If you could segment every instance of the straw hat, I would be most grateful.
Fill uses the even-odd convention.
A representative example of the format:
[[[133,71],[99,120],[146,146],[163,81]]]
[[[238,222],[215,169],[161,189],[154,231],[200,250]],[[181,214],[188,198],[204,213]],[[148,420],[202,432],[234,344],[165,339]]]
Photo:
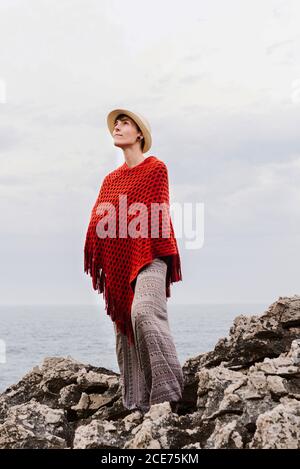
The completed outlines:
[[[151,132],[151,128],[149,122],[141,114],[124,109],[114,109],[108,114],[107,118],[107,122],[110,133],[113,135],[114,124],[116,117],[120,114],[127,114],[130,118],[134,120],[141,130],[144,138],[144,147],[142,151],[144,154],[150,149],[152,142]]]

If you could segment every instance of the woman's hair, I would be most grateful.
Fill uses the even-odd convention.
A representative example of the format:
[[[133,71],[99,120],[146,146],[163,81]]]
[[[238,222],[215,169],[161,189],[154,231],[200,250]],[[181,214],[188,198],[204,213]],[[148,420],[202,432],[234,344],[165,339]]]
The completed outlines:
[[[132,120],[135,125],[135,126],[140,133],[141,131],[142,135],[143,135],[142,131],[136,122],[129,116],[125,114],[119,114],[115,119],[114,123],[115,122],[118,120],[120,120],[122,121],[129,118]],[[144,137],[141,141],[140,139],[140,144],[141,150],[143,150],[145,143]]]

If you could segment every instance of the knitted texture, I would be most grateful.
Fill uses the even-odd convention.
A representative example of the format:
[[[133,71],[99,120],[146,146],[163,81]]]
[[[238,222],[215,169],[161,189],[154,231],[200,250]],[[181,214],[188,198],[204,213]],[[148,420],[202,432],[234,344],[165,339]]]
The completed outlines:
[[[131,319],[131,307],[134,296],[134,289],[137,276],[142,269],[156,258],[161,258],[167,263],[166,288],[166,298],[171,297],[170,284],[182,280],[181,262],[169,209],[169,190],[168,171],[165,163],[154,156],[149,156],[140,163],[131,168],[125,163],[110,173],[104,178],[97,198],[92,210],[86,236],[84,251],[84,271],[91,275],[93,288],[104,295],[106,312],[115,323],[118,330],[123,334],[127,336],[129,345],[134,344],[134,336]],[[155,211],[154,204],[161,204],[159,212]]]

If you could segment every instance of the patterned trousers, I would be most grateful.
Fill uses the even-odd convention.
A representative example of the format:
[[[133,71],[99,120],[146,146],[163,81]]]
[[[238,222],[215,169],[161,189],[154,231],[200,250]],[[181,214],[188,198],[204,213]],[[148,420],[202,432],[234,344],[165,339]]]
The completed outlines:
[[[152,404],[160,403],[166,401],[177,401],[182,398],[183,388],[183,375],[182,368],[178,359],[175,347],[170,330],[167,311],[167,302],[165,285],[166,281],[167,265],[162,259],[156,258],[152,263],[144,267],[137,276],[131,312],[131,318],[135,340],[135,345],[128,346],[127,337],[118,331],[113,322],[116,340],[116,349],[117,359],[120,371],[120,383],[122,387],[122,398],[124,407],[128,409],[136,409],[147,412]]]

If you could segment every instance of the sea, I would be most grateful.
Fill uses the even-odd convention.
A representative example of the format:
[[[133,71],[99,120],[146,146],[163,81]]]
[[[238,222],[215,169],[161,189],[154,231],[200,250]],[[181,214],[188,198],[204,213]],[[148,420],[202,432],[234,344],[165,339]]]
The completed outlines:
[[[45,357],[70,357],[83,363],[105,368],[119,373],[116,355],[113,323],[103,307],[96,305],[0,305],[0,393],[4,392],[9,386],[16,383],[36,365],[40,365]],[[235,317],[241,314],[248,315],[261,315],[268,308],[269,304],[254,303],[240,304],[172,304],[168,303],[168,316],[170,329],[173,337],[179,360],[182,366],[188,358],[195,357],[201,353],[213,350],[219,338],[228,336],[230,328]]]

